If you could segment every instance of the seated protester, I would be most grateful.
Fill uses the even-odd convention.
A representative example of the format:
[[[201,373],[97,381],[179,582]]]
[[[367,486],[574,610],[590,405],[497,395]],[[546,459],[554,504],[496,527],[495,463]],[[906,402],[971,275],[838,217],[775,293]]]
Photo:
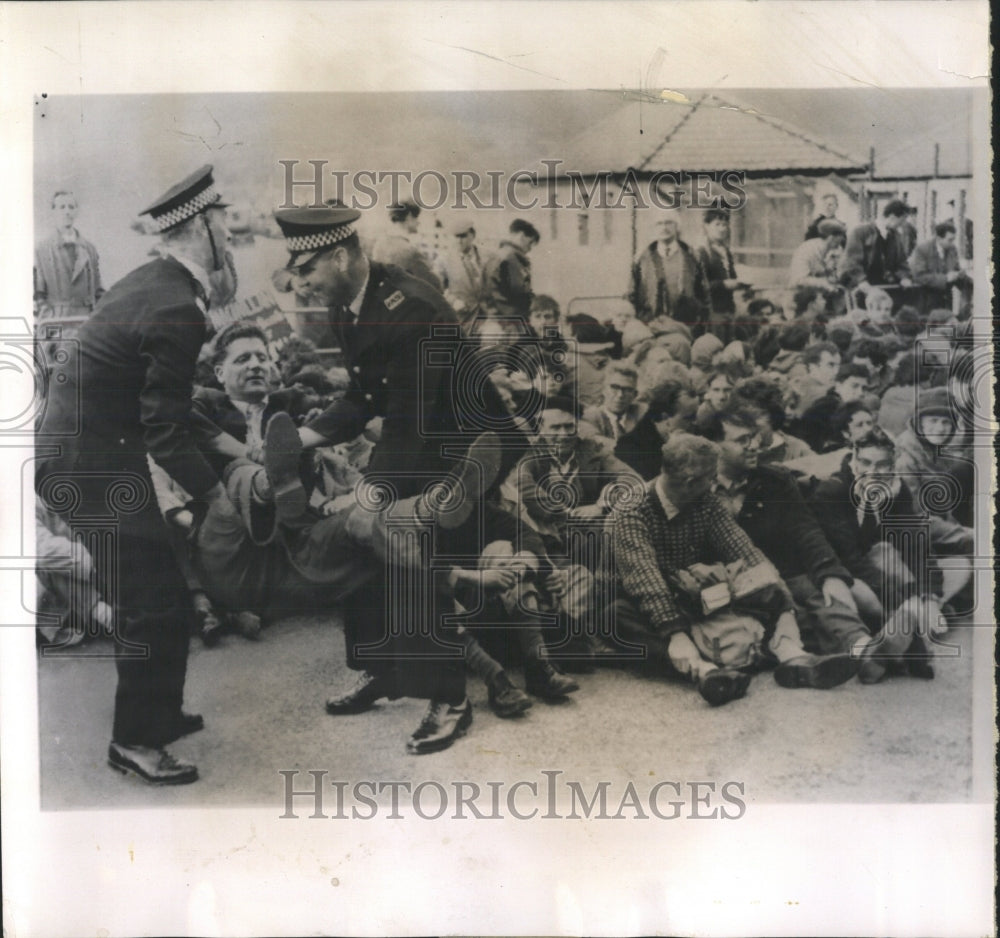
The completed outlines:
[[[196,388],[192,396],[192,417],[198,442],[213,468],[221,475],[231,459],[247,457],[260,461],[267,424],[275,413],[283,412],[303,417],[315,395],[299,389],[272,390],[269,377],[272,361],[264,332],[253,323],[237,322],[223,329],[214,340],[211,359],[215,376],[223,390],[202,387]]]
[[[82,541],[74,538],[69,524],[58,514],[46,506],[42,499],[38,498],[35,505],[36,560],[36,607],[39,622],[37,632],[45,642],[57,646],[74,646],[92,637],[114,634],[114,611],[103,599],[97,581],[92,557]],[[57,619],[53,624],[42,624],[43,616]]]
[[[947,387],[920,390],[915,413],[908,425],[896,438],[896,470],[919,503],[923,501],[931,512],[947,521],[971,527],[973,512],[972,500],[975,489],[975,465],[969,458],[956,458],[947,452],[956,434],[958,409]],[[927,491],[928,486],[954,495],[942,501],[928,492],[928,497],[921,499],[922,491]]]
[[[548,399],[540,412],[533,445],[509,474],[500,489],[501,505],[541,538],[546,554],[539,559],[543,568],[551,571],[540,598],[544,611],[558,612],[564,617],[570,638],[561,642],[560,659],[569,664],[593,657],[594,644],[585,627],[592,610],[593,574],[584,565],[571,563],[569,522],[588,519],[598,522],[610,512],[612,495],[623,486],[638,486],[640,481],[630,467],[613,455],[605,440],[578,435],[578,406],[570,397],[555,396]]]
[[[684,324],[668,318],[663,317],[650,321],[647,327],[651,332],[654,345],[668,349],[674,360],[687,367],[691,362],[692,339],[690,330]]]
[[[190,596],[198,633],[206,647],[215,647],[226,633],[237,633],[252,641],[260,640],[261,617],[251,610],[239,607],[219,613],[212,598],[218,599],[220,592],[205,585],[206,578],[199,573],[197,556],[192,541],[204,516],[204,507],[192,497],[150,457],[146,456],[157,502],[168,528],[168,536]]]
[[[721,339],[712,333],[705,333],[696,339],[691,346],[690,366],[692,373],[707,376],[712,369],[714,356],[724,349],[725,345]]]
[[[742,529],[775,567],[793,596],[807,648],[824,653],[849,653],[866,645],[871,637],[858,615],[856,604],[849,589],[854,579],[843,566],[803,498],[792,475],[783,468],[758,465],[760,436],[754,408],[736,399],[717,413],[711,435],[719,445],[720,457],[715,492]]]
[[[831,307],[830,298],[826,291],[820,288],[808,286],[804,286],[796,289],[792,297],[792,308],[794,312],[794,320],[809,325],[812,333],[822,335],[827,322],[831,319]]]
[[[841,447],[843,442],[841,435],[832,425],[832,417],[843,404],[861,401],[865,394],[865,386],[870,374],[863,365],[848,362],[840,367],[833,386],[821,397],[813,402],[800,416],[789,423],[789,430],[819,454]]]
[[[593,427],[598,434],[614,442],[623,435],[633,430],[645,409],[645,405],[637,401],[638,392],[637,388],[638,374],[634,368],[624,363],[612,362],[606,367],[603,399],[600,407],[585,407],[582,419]]]
[[[921,390],[931,386],[931,382],[940,378],[942,370],[928,365],[925,361],[921,361],[921,349],[918,347],[901,357],[896,368],[893,385],[888,388],[882,397],[879,409],[877,423],[890,437],[895,438],[906,429],[915,411],[918,397]]]
[[[633,355],[631,361],[638,374],[639,400],[647,401],[654,389],[666,381],[673,381],[692,386],[691,372],[682,362],[678,361],[674,355],[667,347],[657,344],[654,339],[639,346]]]
[[[814,490],[819,481],[831,477],[849,456],[854,442],[869,433],[874,425],[874,417],[865,401],[858,400],[840,405],[830,419],[831,433],[842,444],[819,454],[803,457],[783,463],[783,468],[794,473],[800,480],[800,487],[809,491]]]
[[[898,671],[902,661],[912,675],[931,679],[934,675],[928,638],[945,630],[941,623],[941,607],[964,585],[949,579],[939,593],[919,594],[919,584],[930,557],[915,555],[922,538],[906,536],[908,526],[915,531],[930,523],[930,548],[934,555],[942,553],[970,553],[974,544],[971,530],[929,514],[917,504],[895,467],[896,446],[886,434],[877,428],[854,443],[851,456],[837,473],[819,484],[811,505],[829,541],[854,579],[852,591],[863,619],[874,629],[884,626],[884,635],[912,635],[912,641],[901,660],[895,644],[885,649],[888,660],[882,660],[878,643],[872,643],[876,662]]]
[[[892,385],[894,373],[889,363],[890,351],[895,348],[894,342],[865,337],[853,343],[845,357],[854,364],[863,365],[868,373],[868,380],[866,384],[866,393],[874,399],[869,401],[873,410],[877,410],[877,403],[885,391]]]
[[[791,417],[800,417],[816,402],[831,390],[833,386],[842,362],[840,351],[832,342],[819,342],[808,346],[801,355],[801,361],[804,368],[804,375],[790,378],[786,392],[786,399]]]
[[[761,448],[758,459],[761,464],[781,464],[804,457],[813,455],[813,450],[805,443],[785,431],[787,416],[782,389],[775,381],[765,375],[740,380],[734,385],[732,396],[740,398],[757,407],[760,412],[758,420],[761,432]]]
[[[583,405],[600,406],[603,397],[604,379],[603,371],[611,359],[615,344],[613,331],[602,325],[594,317],[584,314],[578,314],[567,318],[567,323],[570,328],[569,354],[566,369],[566,387],[571,388],[577,400]]]
[[[517,340],[519,345],[531,341],[537,343],[541,349],[545,367],[551,369],[565,359],[567,343],[562,334],[561,311],[559,305],[553,297],[545,294],[537,294],[532,297],[529,314],[529,338]]]
[[[779,326],[768,327],[775,330],[773,335],[769,333],[760,337],[754,349],[755,360],[768,371],[785,381],[797,374],[804,373],[804,367],[801,363],[801,355],[810,342],[811,334],[809,326],[799,321]],[[772,356],[771,351],[774,346],[778,349]]]
[[[899,340],[899,345],[907,349],[911,349],[924,328],[923,318],[918,310],[914,306],[904,305],[893,316],[893,332]]]
[[[645,647],[649,658],[697,684],[700,693],[711,705],[721,705],[744,695],[749,684],[751,668],[777,658],[776,680],[782,687],[831,687],[852,678],[858,666],[848,655],[817,656],[808,654],[802,645],[790,595],[773,566],[740,527],[713,489],[718,461],[718,446],[702,438],[678,432],[662,447],[662,472],[647,486],[641,503],[618,512],[613,529],[617,569],[622,591],[614,609],[618,638]],[[740,565],[739,573],[715,565]],[[707,612],[718,604],[720,611]]]
[[[646,411],[633,430],[619,438],[615,447],[615,456],[630,467],[643,479],[649,481],[660,473],[662,446],[672,432],[694,430],[698,401],[686,384],[676,381],[665,381],[650,393]]]
[[[774,324],[782,324],[784,320],[783,315],[778,307],[768,298],[757,298],[749,301],[744,310],[738,308],[733,327],[733,338],[738,341],[745,342],[755,347],[764,330]]]
[[[730,395],[734,382],[729,373],[726,369],[720,369],[708,376],[700,398],[701,402],[695,415],[695,425],[702,431],[706,430],[711,426],[715,416],[727,401]]]
[[[852,341],[865,337],[874,338],[881,338],[894,332],[893,312],[893,301],[889,293],[880,288],[874,287],[867,292],[864,307],[856,306],[841,316],[830,320],[827,324],[827,329],[841,328],[851,330]]]
[[[788,272],[788,285],[791,290],[801,286],[813,286],[828,292],[835,290],[839,293],[838,274],[839,262],[843,255],[846,244],[846,228],[839,221],[832,219],[825,219],[818,224],[816,237],[804,241],[793,253]]]

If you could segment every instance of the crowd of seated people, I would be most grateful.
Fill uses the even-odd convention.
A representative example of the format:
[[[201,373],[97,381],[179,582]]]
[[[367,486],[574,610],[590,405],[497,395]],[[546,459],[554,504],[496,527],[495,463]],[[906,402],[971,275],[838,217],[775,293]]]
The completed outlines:
[[[464,561],[448,566],[446,593],[465,624],[460,630],[468,667],[486,682],[493,711],[506,718],[524,713],[534,697],[551,702],[586,688],[574,675],[642,660],[669,679],[690,681],[709,705],[722,705],[745,695],[752,673],[770,670],[781,687],[828,689],[854,678],[869,684],[894,676],[934,677],[933,651],[939,636],[971,609],[975,473],[972,448],[970,308],[900,304],[866,277],[862,264],[894,231],[874,226],[849,234],[839,222],[826,220],[794,256],[785,298],[754,296],[737,276],[722,231],[699,253],[683,247],[680,259],[702,302],[726,298],[714,315],[673,319],[669,305],[635,273],[636,316],[564,315],[552,297],[532,294],[528,277],[519,279],[518,306],[474,314],[462,340],[474,349],[511,352],[482,356],[487,379],[510,417],[489,482],[474,494],[483,531]],[[259,327],[238,322],[214,337],[193,396],[192,420],[198,441],[241,509],[238,517],[206,517],[161,469],[155,471],[158,498],[188,581],[202,639],[213,646],[227,630],[258,639],[262,623],[293,610],[318,611],[351,600],[362,544],[375,577],[383,563],[426,565],[422,560],[388,555],[384,525],[400,518],[355,509],[379,421],[352,442],[286,456],[295,447],[294,430],[343,389],[344,376],[317,363],[284,370]],[[892,257],[894,282],[935,292],[935,304],[963,278],[954,271],[953,231],[939,225],[934,244],[918,246],[914,286],[897,251]],[[437,525],[434,511],[418,498],[404,510],[417,524]],[[930,531],[925,556],[914,556],[906,527]],[[281,438],[285,464],[268,458],[268,441]],[[447,522],[440,543],[460,539],[461,526]],[[523,665],[526,694],[514,684],[510,668]],[[720,231],[725,218],[715,209],[706,224]],[[104,617],[102,601],[95,597],[86,614]]]

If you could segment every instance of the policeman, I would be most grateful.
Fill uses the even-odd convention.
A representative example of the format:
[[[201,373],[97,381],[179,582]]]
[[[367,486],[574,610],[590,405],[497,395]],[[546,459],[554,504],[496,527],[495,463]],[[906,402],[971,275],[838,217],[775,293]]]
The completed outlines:
[[[420,494],[432,480],[443,478],[454,461],[442,455],[444,441],[460,439],[453,389],[453,358],[435,368],[428,356],[435,326],[457,340],[458,330],[454,310],[431,285],[399,268],[369,260],[362,249],[354,225],[361,213],[341,206],[280,211],[275,214],[291,255],[287,267],[295,273],[295,289],[330,309],[330,323],[344,356],[352,384],[344,396],[298,431],[303,447],[340,443],[355,438],[375,415],[383,418],[381,437],[372,454],[366,476],[373,481],[384,481],[399,498]],[[358,646],[383,642],[388,604],[384,591],[367,590],[345,606],[345,636],[348,666],[361,673],[353,690],[327,701],[326,710],[333,715],[361,712],[383,697],[408,696],[431,698],[427,715],[407,744],[413,754],[446,748],[471,725],[472,713],[466,694],[462,657],[427,656],[428,648],[406,650],[425,661],[420,667],[410,658],[404,672],[395,667],[402,653],[398,643],[384,660],[360,659]]]
[[[154,784],[186,784],[198,779],[197,767],[176,761],[163,747],[182,736],[203,728],[203,717],[181,711],[193,610],[152,490],[147,454],[196,498],[213,503],[219,512],[233,511],[218,478],[200,452],[191,434],[191,394],[196,362],[208,330],[205,316],[212,275],[225,269],[227,232],[224,204],[214,185],[211,166],[201,167],[146,208],[161,234],[160,257],[134,270],[103,295],[94,312],[77,333],[78,369],[70,369],[70,380],[53,380],[38,440],[40,445],[59,444],[56,454],[39,459],[38,495],[72,524],[75,518],[105,518],[117,529],[117,551],[96,553],[94,562],[118,613],[116,659],[118,682],[108,763],[114,768]]]

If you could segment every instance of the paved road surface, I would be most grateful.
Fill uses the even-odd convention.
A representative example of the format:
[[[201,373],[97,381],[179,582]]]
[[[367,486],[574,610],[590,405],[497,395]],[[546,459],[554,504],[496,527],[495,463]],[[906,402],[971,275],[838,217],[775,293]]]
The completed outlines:
[[[361,716],[333,718],[323,712],[327,691],[347,683],[341,627],[335,616],[287,618],[266,629],[260,644],[230,635],[214,650],[192,641],[186,708],[205,715],[206,729],[171,746],[175,754],[198,764],[202,780],[191,786],[158,790],[112,772],[105,764],[115,683],[113,659],[48,656],[39,659],[42,790],[43,809],[159,806],[258,805],[283,810],[283,770],[328,770],[327,779],[440,780],[538,779],[542,769],[562,770],[564,778],[593,783],[609,779],[619,791],[630,779],[647,790],[659,780],[743,781],[747,799],[761,803],[967,801],[971,791],[971,629],[953,629],[948,638],[960,646],[960,656],[937,662],[937,679],[892,678],[872,687],[854,681],[829,691],[781,689],[769,674],[756,675],[745,698],[719,709],[710,708],[692,687],[629,671],[609,669],[581,677],[581,689],[570,702],[555,706],[538,701],[522,720],[502,721],[489,711],[482,683],[469,678],[475,718],[468,735],[446,752],[420,757],[405,753],[405,740],[423,715],[424,705],[415,699],[385,702]],[[99,643],[87,647],[108,654],[111,645]]]

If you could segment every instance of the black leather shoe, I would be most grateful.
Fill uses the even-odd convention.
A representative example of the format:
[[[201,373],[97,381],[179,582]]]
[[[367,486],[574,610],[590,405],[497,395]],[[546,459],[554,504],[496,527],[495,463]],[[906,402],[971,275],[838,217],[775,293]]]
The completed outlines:
[[[199,778],[196,766],[179,762],[165,750],[141,746],[126,746],[113,742],[109,745],[108,756],[108,764],[117,771],[123,774],[132,774],[153,785],[170,785],[191,784]]]
[[[727,668],[717,668],[703,675],[698,682],[698,689],[701,696],[712,706],[720,706],[744,696],[749,686],[751,678],[750,674]]]
[[[381,675],[373,675],[366,671],[360,671],[355,684],[349,691],[339,696],[328,698],[325,705],[326,713],[333,715],[347,715],[360,713],[366,711],[380,698],[389,696],[388,680]]]
[[[518,716],[531,707],[533,703],[531,699],[511,682],[506,672],[502,671],[488,684],[488,698],[490,707],[497,716],[507,718]]]
[[[807,687],[817,689],[829,689],[850,680],[857,674],[861,662],[846,654],[829,655],[825,656],[805,654],[781,663],[774,671],[775,681],[782,687],[791,688]]]
[[[175,722],[174,727],[169,735],[164,741],[164,745],[171,743],[184,736],[190,735],[203,729],[205,724],[203,717],[199,714],[189,714],[181,711]]]
[[[525,676],[526,688],[529,693],[547,700],[563,700],[570,694],[578,690],[580,685],[574,680],[561,673],[561,669],[545,657],[525,664]]]
[[[933,655],[928,652],[925,642],[920,636],[915,636],[904,658],[907,673],[913,677],[928,680],[935,679],[935,672],[933,664]]]
[[[287,413],[277,412],[268,421],[265,437],[264,464],[272,490],[276,514],[279,520],[299,517],[306,511],[308,500],[299,475],[299,469],[302,446],[298,431],[292,419]]]
[[[442,701],[432,701],[420,725],[407,742],[407,751],[413,754],[425,754],[440,751],[449,747],[452,743],[466,732],[472,721],[472,708],[467,698],[461,705],[450,705]]]

